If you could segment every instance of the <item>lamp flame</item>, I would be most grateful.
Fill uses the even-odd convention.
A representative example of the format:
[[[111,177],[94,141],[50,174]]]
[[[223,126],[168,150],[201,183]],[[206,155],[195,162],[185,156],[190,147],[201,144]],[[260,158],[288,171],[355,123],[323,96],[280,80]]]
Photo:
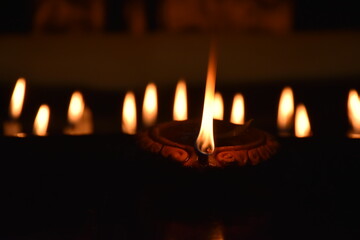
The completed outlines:
[[[215,146],[213,132],[213,111],[214,101],[216,73],[216,58],[214,49],[211,49],[210,54],[208,65],[207,77],[205,91],[204,105],[203,109],[201,125],[199,133],[196,142],[197,149],[204,154],[211,154],[214,152]]]
[[[348,118],[352,129],[349,133],[349,137],[354,138],[360,138],[360,98],[357,91],[355,89],[351,89],[349,92],[348,97],[348,101],[347,105],[348,109]]]
[[[146,88],[144,97],[142,113],[143,119],[143,123],[146,127],[150,127],[151,126],[155,123],[157,116],[157,112],[158,108],[157,103],[157,89],[155,84],[153,83],[149,83]]]
[[[214,102],[214,119],[221,120],[223,120],[224,112],[224,106],[223,99],[221,93],[217,92],[215,93]]]
[[[310,123],[305,105],[303,104],[298,104],[296,108],[295,115],[295,136],[299,138],[302,138],[311,136],[311,128]]]
[[[82,94],[78,91],[74,91],[71,97],[71,98],[68,111],[68,119],[69,123],[74,124],[75,124],[80,121],[84,113],[85,105],[84,100]]]
[[[232,109],[230,120],[231,123],[237,124],[239,125],[244,124],[245,120],[245,113],[244,98],[242,94],[240,93],[238,93],[234,95]]]
[[[132,91],[128,91],[130,92],[127,92],[124,99],[122,115],[122,131],[127,134],[133,135],[136,134],[137,123],[136,104],[135,95]]]
[[[293,92],[291,88],[287,86],[283,89],[280,97],[278,111],[277,122],[278,130],[282,132],[288,132],[291,128],[293,123],[294,111],[294,97]]]
[[[39,109],[35,118],[34,124],[33,127],[33,131],[34,135],[42,136],[46,136],[47,134],[47,130],[49,121],[50,111],[49,106],[45,104],[42,104],[39,108]]]
[[[16,83],[11,99],[10,104],[10,116],[14,119],[18,119],[21,114],[21,113],[23,106],[24,98],[25,94],[26,82],[24,78],[19,78]]]
[[[173,114],[173,119],[176,121],[180,121],[187,120],[187,90],[185,81],[182,79],[178,81],[175,93],[174,105]]]

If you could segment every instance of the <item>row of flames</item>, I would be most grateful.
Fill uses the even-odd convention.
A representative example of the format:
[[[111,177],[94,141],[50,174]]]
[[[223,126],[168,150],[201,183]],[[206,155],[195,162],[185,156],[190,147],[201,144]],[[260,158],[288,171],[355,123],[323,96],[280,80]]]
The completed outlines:
[[[307,111],[303,103],[299,103],[295,107],[293,90],[287,86],[282,91],[280,96],[277,121],[278,130],[280,135],[291,135],[291,129],[294,129],[294,135],[299,138],[304,137],[308,137],[312,135],[310,123]],[[93,130],[92,124],[91,111],[85,104],[83,96],[80,91],[75,91],[72,95],[69,105],[68,114],[68,118],[69,126],[64,129],[64,134],[91,134]],[[16,124],[21,114],[25,93],[26,82],[24,78],[19,78],[16,83],[10,102],[10,110],[9,114],[12,120],[8,124],[4,124],[4,135],[22,136],[21,129]],[[157,117],[158,110],[157,89],[155,83],[150,83],[146,86],[142,110],[142,119],[144,127],[150,127],[155,124]],[[136,134],[137,130],[137,114],[135,96],[134,92],[128,91],[125,95],[122,112],[122,132],[131,135]],[[348,136],[352,138],[360,138],[360,98],[358,92],[354,89],[350,89],[348,96],[348,117],[351,127]],[[175,94],[173,112],[173,120],[178,121],[183,121],[188,119],[187,107],[187,88],[184,80],[180,79],[177,84]],[[46,136],[50,116],[50,107],[46,104],[42,104],[39,108],[33,124],[33,135]],[[230,118],[230,122],[234,124],[244,124],[245,120],[245,109],[244,98],[241,93],[236,93],[233,98],[232,108]],[[213,119],[224,120],[224,104],[221,92],[215,92],[212,105],[206,110],[204,106],[203,120],[205,111],[214,111],[210,115]],[[211,92],[215,87],[213,84]]]
[[[295,104],[293,91],[291,87],[285,86],[280,95],[277,119],[277,126],[281,136],[292,135],[291,131],[294,129],[294,135],[299,138],[312,136],[311,126],[307,110],[303,103]],[[349,132],[348,136],[353,138],[360,137],[360,97],[358,93],[355,89],[350,89],[348,96],[348,116],[349,122],[352,128]],[[145,96],[143,104],[143,124],[148,127],[153,125],[156,121],[157,109],[157,95],[155,83],[149,83],[145,91]],[[137,129],[136,120],[136,109],[135,96],[133,92],[128,92],[125,97],[123,111],[123,117],[122,128],[123,132],[130,134],[135,134]],[[187,95],[186,84],[184,80],[179,80],[176,87],[173,111],[173,120],[178,121],[187,120]],[[230,119],[231,123],[240,125],[245,123],[245,105],[244,96],[240,93],[236,93],[233,98]],[[216,92],[214,96],[214,101],[212,109],[214,109],[213,118],[219,120],[224,120],[224,104],[221,92]]]
[[[142,119],[144,127],[149,127],[155,124],[157,117],[157,88],[154,83],[150,83],[146,86],[143,104],[142,113],[143,119]],[[125,96],[123,105],[122,120],[122,131],[129,134],[135,134],[137,130],[137,121],[136,123],[137,116],[135,95],[133,91],[128,91]],[[173,111],[173,120],[178,121],[183,121],[188,119],[187,104],[187,89],[186,82],[182,79],[180,79],[177,84],[175,92]],[[244,114],[245,111],[244,106],[244,97],[240,92],[234,95],[233,104],[233,109],[230,118],[230,122],[237,124],[244,124],[245,115]],[[216,92],[214,98],[214,114],[213,118],[219,120],[223,120],[224,116],[224,106],[222,94],[220,92]]]

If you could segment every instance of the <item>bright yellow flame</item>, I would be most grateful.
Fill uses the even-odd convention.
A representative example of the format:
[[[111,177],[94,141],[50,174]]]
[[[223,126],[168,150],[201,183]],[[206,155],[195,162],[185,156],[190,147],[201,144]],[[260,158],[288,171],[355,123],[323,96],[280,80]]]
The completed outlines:
[[[208,67],[207,77],[205,91],[205,95],[203,111],[201,125],[200,129],[199,134],[196,141],[197,149],[201,152],[205,154],[210,154],[214,152],[215,146],[213,132],[213,119],[214,109],[213,111],[214,103],[215,86],[216,78],[216,62],[215,49],[211,49],[209,58]]]
[[[238,93],[234,95],[232,109],[230,120],[231,123],[238,124],[240,125],[245,123],[245,113],[244,98],[242,94]]]
[[[83,97],[81,93],[82,92],[76,91],[74,92],[73,93],[70,102],[68,112],[68,119],[69,123],[74,124],[75,124],[80,121],[84,113],[85,105]]]
[[[155,84],[153,83],[149,83],[146,88],[144,97],[142,113],[143,120],[143,124],[147,127],[151,126],[156,122],[158,106],[157,105],[157,89]]]
[[[302,138],[311,136],[311,128],[309,119],[306,108],[304,105],[305,104],[298,104],[296,108],[295,115],[295,136],[299,138]]]
[[[185,81],[181,79],[181,80],[178,81],[175,93],[174,105],[173,114],[173,119],[177,121],[180,121],[187,120],[187,89]]]
[[[355,138],[360,138],[360,98],[357,91],[355,89],[351,89],[349,92],[348,97],[348,104],[347,102],[348,110],[348,118],[350,123],[352,127],[352,129],[349,134],[350,137]]]
[[[215,93],[214,102],[214,119],[221,120],[223,120],[224,112],[224,106],[223,99],[221,93],[217,92]]]
[[[124,99],[122,115],[122,131],[127,134],[131,134],[132,135],[136,133],[137,123],[136,104],[135,95],[132,91],[128,91],[130,92],[127,92]]]
[[[14,119],[18,119],[21,114],[22,109],[24,100],[25,92],[26,82],[24,78],[19,78],[16,83],[11,99],[10,104],[10,116]]]
[[[39,107],[39,109],[36,116],[33,127],[33,132],[34,134],[39,136],[43,136],[47,135],[47,130],[49,121],[50,113],[49,105],[43,104]]]
[[[279,104],[277,120],[278,129],[281,131],[289,131],[291,128],[293,123],[294,109],[294,97],[292,89],[289,87],[285,87],[282,92],[280,97]]]

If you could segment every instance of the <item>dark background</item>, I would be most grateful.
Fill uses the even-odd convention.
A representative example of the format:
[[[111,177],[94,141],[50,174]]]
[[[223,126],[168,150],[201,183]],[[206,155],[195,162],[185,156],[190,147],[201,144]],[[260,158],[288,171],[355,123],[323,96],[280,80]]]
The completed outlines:
[[[332,1],[320,0],[316,1],[306,0],[294,0],[294,9],[293,30],[297,31],[338,30],[360,30],[360,21],[358,9],[355,6],[357,2],[352,0],[336,1]],[[26,33],[31,31],[32,25],[32,18],[34,11],[34,6],[33,1],[27,0],[6,0],[1,2],[0,11],[0,33]],[[124,19],[119,15],[117,10],[123,7],[130,0],[105,0],[106,16],[104,30],[108,32],[125,32],[127,31]],[[161,29],[156,20],[157,8],[159,0],[145,0],[145,9],[148,26],[148,31],[156,31]]]
[[[214,225],[220,222],[227,239],[359,239],[359,202],[358,191],[360,166],[359,140],[346,138],[345,134],[348,129],[346,114],[346,99],[349,88],[359,88],[359,78],[350,74],[317,83],[316,76],[305,84],[293,84],[297,102],[302,101],[307,105],[315,136],[310,139],[280,139],[285,151],[261,167],[224,172],[219,175],[210,172],[190,174],[169,164],[162,165],[148,153],[140,152],[131,137],[120,134],[120,111],[123,92],[93,90],[85,91],[88,103],[94,111],[95,130],[100,133],[89,136],[62,136],[61,131],[66,123],[66,112],[70,93],[69,89],[32,86],[22,119],[27,132],[31,132],[33,118],[38,105],[45,100],[54,106],[50,131],[55,135],[44,138],[31,137],[22,139],[7,137],[0,137],[0,192],[0,222],[0,238],[5,240],[58,239],[155,239],[220,239],[210,237]],[[360,30],[359,14],[354,1],[296,0],[294,4],[293,32],[300,32],[349,30],[355,32]],[[222,89],[226,94],[226,106],[230,105],[231,98],[235,91],[242,90],[246,98],[248,118],[255,118],[254,126],[269,131],[276,136],[276,112],[279,94],[284,82],[265,85],[254,83],[247,86],[239,82],[234,86]],[[0,2],[0,32],[3,36],[14,34],[25,35],[32,32],[32,22],[34,10],[33,0],[6,0]],[[115,10],[124,6],[127,1],[107,0],[104,32],[128,33],[124,18],[119,17]],[[146,14],[149,32],[162,31],[161,27],[156,20],[157,0],[146,1]],[[172,91],[164,87],[161,91],[161,115],[159,121],[170,121]],[[1,89],[1,120],[6,120],[8,103],[14,78]],[[189,115],[198,116],[202,100],[202,89],[194,88],[188,94],[193,101]],[[143,85],[137,95],[142,97]]]

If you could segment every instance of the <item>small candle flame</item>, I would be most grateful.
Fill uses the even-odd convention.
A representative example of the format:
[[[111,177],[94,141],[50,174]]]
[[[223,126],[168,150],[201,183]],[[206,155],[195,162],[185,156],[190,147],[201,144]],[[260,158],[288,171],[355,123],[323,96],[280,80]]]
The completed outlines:
[[[309,119],[306,108],[304,104],[298,104],[296,108],[295,115],[295,136],[299,138],[302,138],[311,136],[311,128]]]
[[[291,128],[293,123],[294,111],[294,97],[293,92],[291,88],[287,86],[283,89],[280,97],[279,104],[277,120],[278,130],[281,132],[289,132]]]
[[[224,105],[222,96],[220,92],[216,92],[215,94],[214,101],[214,119],[219,120],[223,120],[224,112]]]
[[[24,78],[19,78],[16,83],[11,99],[10,104],[10,115],[13,119],[17,119],[20,117],[23,106],[24,98],[25,94],[26,82]]]
[[[68,118],[69,126],[65,127],[64,132],[65,134],[76,135],[81,135],[90,134],[93,132],[93,128],[92,113],[89,107],[86,106],[82,93],[78,91],[74,91],[71,97],[71,98],[68,111]]]
[[[122,115],[122,131],[127,134],[133,135],[136,134],[137,123],[136,104],[135,95],[132,91],[128,91],[130,92],[127,92],[124,99]]]
[[[350,124],[352,128],[349,133],[349,137],[354,138],[360,138],[360,98],[357,91],[355,89],[351,89],[349,92],[348,97],[348,101],[347,105],[348,109],[348,117]]]
[[[174,105],[173,114],[173,119],[176,121],[180,121],[187,120],[187,90],[185,81],[182,79],[178,81],[175,93]]]
[[[199,133],[196,142],[197,149],[204,154],[211,154],[215,151],[215,146],[213,132],[213,113],[215,88],[216,72],[216,60],[214,48],[212,48],[210,52],[210,57],[209,57],[207,77],[205,91],[205,95],[203,111],[201,125]]]
[[[34,135],[42,136],[46,136],[47,134],[47,130],[49,121],[50,111],[49,106],[45,104],[42,104],[39,108],[39,109],[35,118],[34,124],[33,127],[33,131]]]
[[[236,124],[241,125],[245,123],[245,113],[244,98],[242,94],[240,93],[238,93],[234,95],[232,109],[231,115],[230,122]]]
[[[72,94],[71,98],[68,111],[68,119],[69,123],[74,124],[75,124],[80,121],[84,113],[85,105],[83,97],[81,92],[77,91],[76,91]]]
[[[149,83],[146,88],[144,97],[142,113],[143,119],[143,123],[146,127],[150,127],[151,126],[156,122],[158,106],[157,105],[157,89],[155,84],[153,83]]]

